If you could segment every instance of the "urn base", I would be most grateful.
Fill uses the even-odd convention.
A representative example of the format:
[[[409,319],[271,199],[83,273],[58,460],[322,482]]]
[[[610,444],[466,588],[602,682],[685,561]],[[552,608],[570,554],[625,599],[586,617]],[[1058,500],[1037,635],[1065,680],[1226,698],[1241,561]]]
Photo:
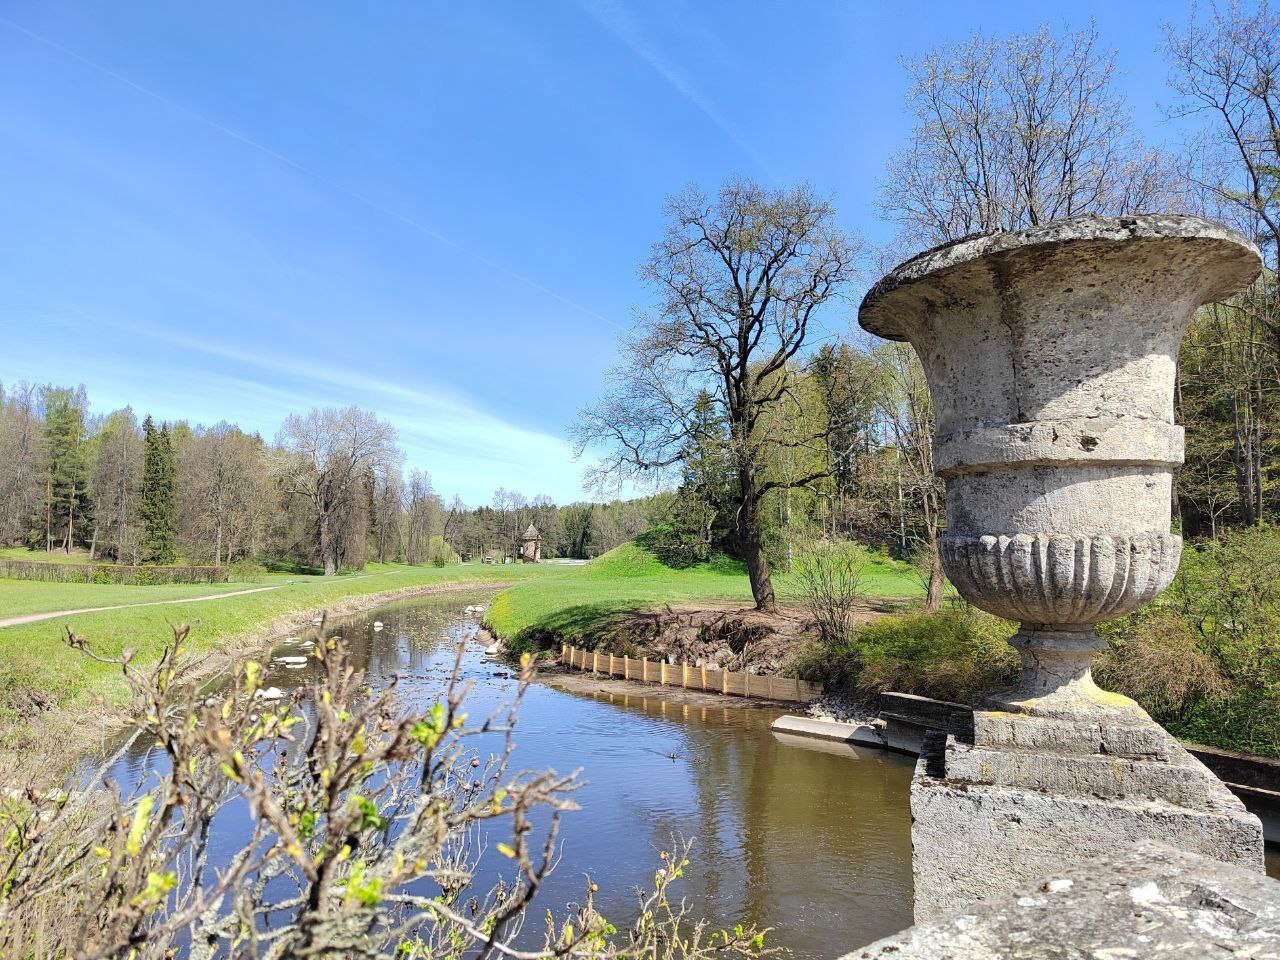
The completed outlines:
[[[972,714],[958,714],[954,731],[927,735],[911,788],[913,863],[917,923],[979,901],[1002,898],[1029,882],[1065,869],[1090,856],[1112,854],[1142,840],[1151,840],[1260,872],[1264,869],[1262,823],[1209,771],[1135,704],[1132,711],[1102,711],[1089,717],[979,709]]]
[[[1022,662],[1020,680],[1012,687],[987,694],[979,704],[980,708],[1036,716],[1088,721],[1092,718],[1139,723],[1150,719],[1136,702],[1125,696],[1107,691],[1097,686],[1092,677],[1092,661],[1095,653],[1106,647],[1106,642],[1091,628],[1068,630],[1024,626],[1008,642],[1019,652]]]

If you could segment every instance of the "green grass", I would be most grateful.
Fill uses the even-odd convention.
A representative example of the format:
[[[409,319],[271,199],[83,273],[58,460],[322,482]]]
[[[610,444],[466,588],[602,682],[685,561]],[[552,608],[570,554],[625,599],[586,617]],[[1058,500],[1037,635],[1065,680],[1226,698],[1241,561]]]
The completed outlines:
[[[23,614],[206,596],[284,583],[289,577],[266,576],[255,582],[235,582],[212,584],[177,584],[145,586],[110,584],[54,583],[0,578],[0,619]],[[315,578],[292,578],[298,580]]]
[[[520,583],[497,595],[486,616],[491,626],[504,638],[519,638],[532,633],[553,633],[570,641],[616,613],[705,600],[751,602],[750,584],[741,563],[724,558],[685,569],[669,568],[644,548],[629,542],[583,566],[568,569],[533,583]],[[862,572],[863,592],[870,598],[901,598],[921,595],[921,588],[909,565],[875,557]],[[792,578],[782,573],[774,576],[774,586],[782,600],[797,599],[797,587]]]
[[[145,663],[154,659],[171,633],[168,622],[191,622],[195,649],[212,650],[279,617],[317,609],[348,598],[417,586],[471,581],[479,588],[488,582],[553,576],[556,568],[542,566],[469,564],[442,567],[370,564],[362,573],[334,578],[268,575],[257,584],[134,586],[41,583],[0,579],[0,615],[121,603],[133,603],[238,590],[257,585],[280,585],[280,589],[185,604],[128,608],[0,628],[0,720],[10,726],[7,748],[24,738],[23,723],[36,709],[75,708],[105,698],[108,703],[123,703],[127,692],[116,668],[94,662],[63,643],[64,624],[69,624],[99,652],[112,656],[130,646]]]
[[[34,562],[40,562],[74,564],[89,563],[88,551],[81,548],[74,548],[71,553],[67,553],[57,548],[50,553],[43,550],[33,550],[23,547],[0,548],[0,559]]]

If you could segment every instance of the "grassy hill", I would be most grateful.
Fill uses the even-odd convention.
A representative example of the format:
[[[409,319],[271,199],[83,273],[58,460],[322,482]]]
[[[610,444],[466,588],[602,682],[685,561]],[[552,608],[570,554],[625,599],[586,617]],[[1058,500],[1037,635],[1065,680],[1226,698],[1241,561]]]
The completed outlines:
[[[653,553],[634,543],[627,543],[582,566],[531,582],[516,584],[496,596],[486,620],[503,638],[518,638],[533,632],[550,632],[571,640],[613,614],[670,604],[731,600],[748,605],[751,601],[750,585],[742,563],[725,558],[679,570],[663,564]],[[863,590],[869,598],[903,598],[921,595],[921,588],[910,567],[887,558],[874,557],[862,573]],[[776,573],[773,583],[782,601],[797,599],[797,586],[790,576]]]

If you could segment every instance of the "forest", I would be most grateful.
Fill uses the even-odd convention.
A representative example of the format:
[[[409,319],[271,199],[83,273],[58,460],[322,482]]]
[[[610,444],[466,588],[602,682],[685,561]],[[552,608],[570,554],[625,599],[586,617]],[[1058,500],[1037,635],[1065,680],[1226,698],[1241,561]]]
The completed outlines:
[[[560,507],[543,494],[531,497],[499,486],[490,503],[469,508],[457,495],[448,501],[436,491],[427,471],[405,471],[392,426],[359,408],[315,410],[288,418],[271,442],[225,422],[208,427],[182,421],[159,423],[128,408],[95,414],[84,387],[20,384],[0,390],[0,546],[29,548],[32,560],[52,556],[128,564],[246,564],[278,569],[320,568],[329,573],[362,567],[367,561],[444,564],[470,559],[513,557],[530,522],[542,533],[544,556],[586,559],[601,554],[649,528],[649,502],[576,503]]]

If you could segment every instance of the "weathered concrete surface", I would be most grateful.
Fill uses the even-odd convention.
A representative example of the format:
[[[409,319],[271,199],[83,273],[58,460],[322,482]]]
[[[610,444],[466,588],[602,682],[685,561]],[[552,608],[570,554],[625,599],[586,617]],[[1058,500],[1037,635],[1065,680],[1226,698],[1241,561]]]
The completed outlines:
[[[968,739],[936,733],[927,737],[911,790],[915,919],[925,921],[971,901],[996,899],[1036,877],[1068,868],[1081,857],[1110,854],[1142,839],[1156,839],[1211,858],[1261,872],[1264,861],[1263,825],[1227,787],[1149,718],[1143,725],[1079,725],[1032,716],[975,710]]]
[[[1031,879],[1052,871],[1066,869],[1083,857],[1109,854],[1139,840],[1157,838],[1211,858],[1260,873],[1263,851],[1261,823],[1243,811],[1191,809],[1156,799],[1054,795],[1016,787],[937,782],[912,789],[915,914],[918,922],[945,913],[960,904],[999,898]]]
[[[811,737],[874,747],[886,747],[883,735],[875,725],[863,723],[851,723],[827,719],[789,715],[785,715],[773,721],[771,728],[774,732]]]
[[[1280,881],[1164,845],[1144,842],[1100,858],[1078,860],[1070,869],[1051,872],[1022,885],[1009,896],[925,923],[846,955],[845,960],[1019,960],[1163,958],[1210,960],[1217,958],[1280,958]]]
[[[1256,247],[1228,228],[1196,217],[1149,215],[1118,218],[1087,217],[952,243],[911,259],[886,276],[864,299],[858,318],[866,330],[913,344],[925,369],[936,416],[935,468],[946,484],[947,528],[939,548],[944,569],[961,594],[976,606],[1022,624],[1010,642],[1022,656],[1021,678],[1014,688],[992,694],[946,738],[927,735],[912,792],[917,920],[977,899],[1000,897],[1031,877],[1065,868],[1081,856],[1111,853],[1141,838],[1159,838],[1224,861],[1263,869],[1262,826],[1216,778],[1159,728],[1134,701],[1099,689],[1092,680],[1091,659],[1104,645],[1093,624],[1140,608],[1169,584],[1177,569],[1183,544],[1169,529],[1173,472],[1183,459],[1183,431],[1172,421],[1177,354],[1183,333],[1201,304],[1234,294],[1256,277],[1262,264]]]

